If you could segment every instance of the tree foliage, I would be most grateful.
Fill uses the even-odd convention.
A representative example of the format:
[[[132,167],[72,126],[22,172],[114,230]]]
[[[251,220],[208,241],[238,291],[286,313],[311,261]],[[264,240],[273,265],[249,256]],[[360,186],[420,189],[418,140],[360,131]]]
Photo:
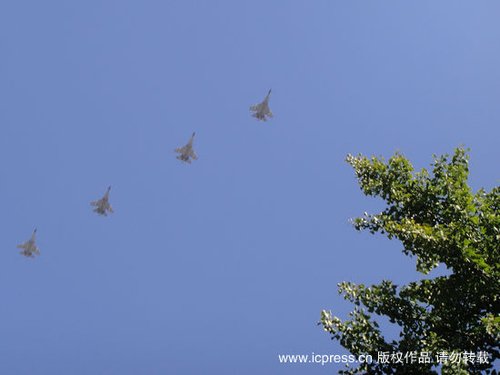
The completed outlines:
[[[375,362],[339,371],[345,374],[365,373],[376,374],[437,374],[439,370],[444,374],[496,374],[493,362],[500,357],[499,345],[500,335],[500,187],[495,187],[489,193],[483,190],[473,193],[467,182],[469,173],[467,151],[458,147],[452,156],[435,157],[431,174],[426,169],[416,172],[410,162],[400,154],[395,154],[387,162],[380,158],[348,155],[347,161],[354,169],[361,188],[365,195],[383,198],[387,205],[383,212],[376,214],[367,214],[352,221],[355,228],[385,235],[403,242],[403,254],[416,258],[416,270],[425,275],[439,264],[445,264],[450,275],[422,279],[401,287],[388,280],[369,287],[348,282],[339,283],[339,293],[356,305],[348,320],[343,321],[328,311],[322,311],[320,325],[352,353],[373,355]],[[424,352],[431,354],[429,363],[386,363],[376,362],[378,355],[383,352],[393,353]],[[487,363],[456,361],[439,365],[437,353],[476,353],[481,351],[488,352],[491,356]],[[399,340],[386,341],[376,320],[377,315],[386,317],[400,328]]]

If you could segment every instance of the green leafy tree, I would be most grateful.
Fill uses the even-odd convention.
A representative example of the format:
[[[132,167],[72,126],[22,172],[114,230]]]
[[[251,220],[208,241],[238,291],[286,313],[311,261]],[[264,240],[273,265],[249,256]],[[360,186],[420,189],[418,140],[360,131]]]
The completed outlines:
[[[396,154],[386,162],[382,159],[348,155],[347,161],[354,169],[361,188],[365,195],[383,198],[387,205],[383,213],[367,214],[352,221],[355,228],[385,235],[390,239],[396,238],[403,243],[403,254],[416,258],[416,270],[425,275],[439,264],[445,264],[450,275],[423,279],[399,287],[387,279],[378,285],[367,286],[346,282],[339,283],[339,293],[356,305],[349,318],[343,321],[328,311],[322,311],[320,325],[354,355],[371,355],[375,361],[338,371],[342,374],[438,374],[497,374],[494,361],[499,358],[500,326],[500,186],[487,193],[482,189],[474,194],[468,184],[468,156],[466,150],[458,148],[452,156],[435,157],[431,173],[424,169],[416,173],[410,162],[400,154]],[[386,341],[376,320],[377,315],[386,317],[400,328],[399,340]],[[417,352],[417,360],[412,363],[410,357],[399,362],[396,353],[406,353]],[[486,352],[490,355],[487,361],[474,357],[479,352]],[[445,352],[449,355],[447,362]]]

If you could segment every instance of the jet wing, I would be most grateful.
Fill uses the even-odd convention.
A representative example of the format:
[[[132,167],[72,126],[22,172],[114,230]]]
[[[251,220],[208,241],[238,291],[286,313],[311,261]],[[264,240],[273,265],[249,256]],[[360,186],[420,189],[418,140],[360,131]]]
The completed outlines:
[[[176,158],[181,161],[186,163],[191,164],[191,159],[188,157],[184,157],[184,155],[180,154],[182,155],[177,156]]]

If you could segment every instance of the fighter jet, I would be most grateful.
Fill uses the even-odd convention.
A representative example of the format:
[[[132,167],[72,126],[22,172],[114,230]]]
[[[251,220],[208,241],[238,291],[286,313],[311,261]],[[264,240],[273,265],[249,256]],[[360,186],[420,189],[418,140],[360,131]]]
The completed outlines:
[[[109,195],[111,188],[111,186],[109,186],[106,192],[102,198],[96,201],[92,201],[90,204],[95,207],[93,211],[100,215],[107,216],[107,212],[112,213],[114,212],[112,207],[109,202]]]
[[[250,111],[253,111],[252,116],[258,119],[258,120],[265,121],[269,118],[273,118],[273,114],[269,107],[269,100],[271,92],[271,88],[268,93],[262,102],[258,104],[254,105],[250,107]]]
[[[193,141],[195,136],[195,132],[194,131],[190,139],[186,145],[182,147],[174,149],[176,150],[174,151],[180,154],[176,157],[177,159],[187,163],[191,164],[191,159],[195,160],[199,159],[196,153],[194,152],[193,147]]]
[[[17,245],[17,248],[23,249],[20,253],[20,254],[25,256],[34,258],[36,254],[37,255],[40,255],[40,252],[38,248],[35,243],[35,238],[37,230],[38,229],[34,229],[33,233],[30,239],[22,244]]]

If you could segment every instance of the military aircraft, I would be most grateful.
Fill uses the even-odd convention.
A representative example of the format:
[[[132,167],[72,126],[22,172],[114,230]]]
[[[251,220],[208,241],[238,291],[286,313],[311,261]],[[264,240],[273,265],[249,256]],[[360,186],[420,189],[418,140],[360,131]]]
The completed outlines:
[[[27,257],[32,257],[33,259],[35,255],[40,255],[40,252],[38,248],[35,243],[35,238],[37,230],[38,229],[34,229],[33,233],[30,239],[22,244],[18,245],[17,244],[17,248],[24,249],[19,253]]]
[[[258,119],[258,120],[265,121],[269,118],[273,118],[273,114],[269,107],[269,100],[271,92],[271,88],[268,93],[262,102],[258,104],[254,105],[250,107],[250,111],[253,111],[252,116]]]
[[[109,195],[111,188],[111,186],[109,186],[106,192],[102,198],[96,201],[92,201],[90,204],[95,207],[93,211],[99,214],[100,215],[107,216],[107,212],[112,213],[114,212],[112,207],[109,202]]]
[[[195,136],[195,132],[194,131],[190,139],[186,145],[182,147],[174,149],[176,150],[174,151],[180,154],[175,158],[184,162],[191,163],[191,159],[195,160],[199,159],[196,153],[194,152],[193,147],[193,141]]]

